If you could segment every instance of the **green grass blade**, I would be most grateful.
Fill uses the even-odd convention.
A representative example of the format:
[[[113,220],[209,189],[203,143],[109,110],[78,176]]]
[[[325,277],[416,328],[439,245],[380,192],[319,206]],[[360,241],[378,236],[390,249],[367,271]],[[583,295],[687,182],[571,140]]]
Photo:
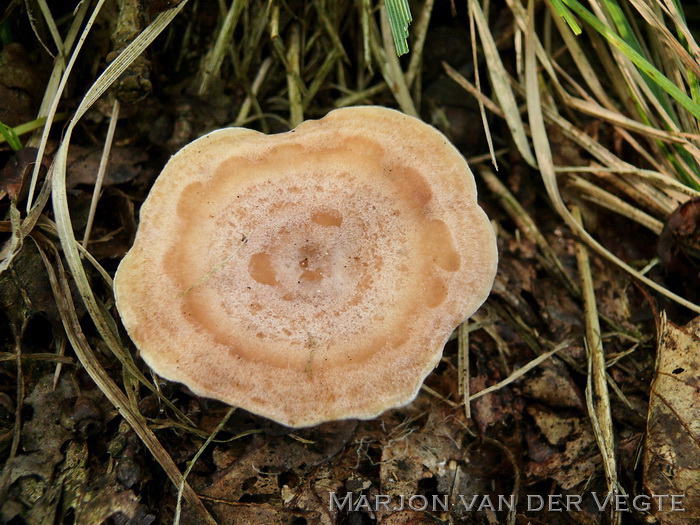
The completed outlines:
[[[22,145],[18,137],[24,134],[34,131],[43,127],[47,121],[46,117],[41,117],[32,121],[21,124],[13,128],[8,128],[9,132],[5,131],[6,126],[0,122],[0,144],[7,142],[15,150],[21,149]],[[57,122],[63,120],[69,115],[66,111],[55,115],[53,122]],[[12,142],[14,137],[17,137],[17,142]]]
[[[700,313],[700,306],[672,292],[640,273],[609,251],[590,235],[575,219],[565,204],[559,191],[558,182],[554,168],[552,152],[544,120],[544,112],[537,75],[536,48],[537,41],[534,25],[534,0],[530,0],[528,7],[528,23],[525,35],[525,77],[526,99],[534,150],[545,188],[555,209],[570,228],[592,248],[599,254],[612,262],[651,288],[695,312]],[[563,0],[571,6],[572,0]],[[596,18],[587,11],[589,17]],[[583,9],[581,5],[577,4],[579,8]]]
[[[655,84],[660,87],[696,118],[700,119],[700,105],[687,96],[684,92],[648,61],[628,43],[604,24],[589,11],[577,0],[563,0],[567,5],[607,40],[613,46],[619,50],[633,62],[640,70],[651,78]]]
[[[0,132],[11,148],[16,151],[22,149],[22,145],[17,133],[14,129],[0,122]]]
[[[642,58],[645,54],[644,49],[632,28],[625,14],[616,0],[604,0],[605,5],[621,38]],[[677,119],[672,108],[664,96],[662,91],[656,83],[647,75],[643,74],[642,76],[650,88],[661,105],[677,124]]]
[[[412,18],[409,5],[408,0],[386,0],[386,5],[397,54],[399,57],[409,52],[407,40],[409,34],[408,29],[408,25],[412,22]]]
[[[580,27],[575,19],[567,8],[564,4],[562,0],[551,0],[551,4],[554,9],[559,16],[568,24],[572,31],[576,35],[580,35],[582,31]]]
[[[692,71],[688,71],[688,81],[690,88],[691,98],[696,102],[700,102],[700,82],[697,76]],[[676,20],[676,28],[679,41],[683,47],[691,53],[692,53],[686,34],[685,34]],[[677,0],[673,0],[673,4],[675,7],[678,15],[683,24],[686,24],[686,19],[682,4]]]

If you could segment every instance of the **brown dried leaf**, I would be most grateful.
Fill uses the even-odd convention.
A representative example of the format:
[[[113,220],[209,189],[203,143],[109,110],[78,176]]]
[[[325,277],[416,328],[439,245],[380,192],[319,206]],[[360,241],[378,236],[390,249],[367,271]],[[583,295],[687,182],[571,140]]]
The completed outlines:
[[[694,520],[700,520],[700,316],[681,328],[668,321],[663,316],[659,321],[659,340],[656,375],[651,388],[650,401],[644,459],[644,485],[647,492],[653,496],[658,495],[683,494],[682,505],[686,512],[671,512],[670,502],[666,498],[663,510],[656,509],[656,514],[662,524],[687,524]]]
[[[583,330],[583,314],[580,306],[572,297],[565,287],[561,286],[558,281],[552,278],[545,277],[535,281],[532,294],[534,299],[540,307],[539,313],[554,336],[554,340],[560,341],[578,334]]]
[[[419,494],[418,485],[420,480],[435,477],[438,485],[452,479],[447,465],[449,458],[457,458],[461,456],[459,444],[463,433],[453,419],[443,419],[433,422],[429,421],[425,427],[419,430],[408,427],[400,434],[392,438],[382,449],[380,472],[381,494],[392,496]]]
[[[382,525],[432,525],[436,523],[436,520],[425,513],[409,510],[411,511],[400,511],[387,516],[381,520]],[[419,506],[422,504],[417,504],[415,505]]]
[[[26,520],[29,525],[39,525],[57,522],[57,516],[65,516],[67,509],[77,510],[85,497],[85,487],[88,475],[86,465],[88,457],[87,445],[85,442],[71,441],[66,448],[65,460],[59,469],[60,473],[55,478],[44,494],[29,511]]]
[[[236,459],[224,457],[222,452],[217,453],[215,461],[222,465],[234,460],[227,466],[219,469],[213,476],[212,484],[200,491],[204,497],[210,499],[215,516],[223,524],[255,523],[286,524],[298,517],[304,517],[309,522],[330,525],[331,521],[328,512],[329,493],[340,490],[340,484],[313,467],[324,464],[344,447],[356,426],[356,421],[342,421],[329,423],[279,436],[269,435],[255,435],[246,450]],[[270,430],[290,430],[271,423]]]
[[[14,259],[8,270],[0,275],[0,307],[8,316],[13,323],[20,326],[25,319],[37,313],[43,313],[54,324],[60,324],[60,318],[43,264],[33,243],[26,243]]]
[[[471,409],[473,418],[482,434],[490,432],[496,436],[504,427],[508,426],[507,422],[512,419],[517,420],[521,419],[522,401],[515,395],[510,387],[505,387],[472,401]],[[492,374],[491,378],[482,372],[471,378],[471,393],[477,393],[505,378]]]
[[[39,478],[48,484],[52,480],[55,467],[65,458],[61,450],[64,443],[72,437],[72,433],[61,424],[65,420],[66,408],[74,397],[76,393],[73,385],[66,376],[62,375],[54,390],[53,385],[53,374],[47,374],[41,378],[30,395],[25,400],[25,404],[31,407],[33,411],[31,418],[24,423],[22,430],[22,449],[24,453],[16,457],[10,480],[14,482],[25,476],[33,476]]]
[[[37,149],[27,147],[15,152],[8,160],[4,167],[0,171],[0,190],[4,190],[9,195],[10,199],[19,200],[25,196],[28,188],[28,178],[30,178],[36,159]],[[46,168],[47,161],[44,165]]]
[[[0,121],[11,127],[17,126],[33,119],[37,112],[38,103],[41,99],[42,87],[42,77],[38,72],[29,55],[22,45],[18,43],[10,43],[5,45],[0,53],[0,101]]]
[[[563,451],[551,454],[543,462],[530,462],[527,467],[527,471],[530,476],[555,479],[563,488],[568,490],[581,485],[589,479],[600,466],[601,462],[596,446],[595,439],[589,422],[583,418],[573,417],[564,417],[557,413],[535,405],[530,405],[527,412],[532,416],[549,445],[557,447],[564,447]]]
[[[592,261],[592,269],[597,307],[600,315],[613,321],[624,329],[631,333],[636,332],[636,327],[632,321],[634,309],[630,303],[631,295],[629,288],[634,289],[631,285],[629,276],[622,273],[617,269],[595,257]]]
[[[121,146],[115,146],[111,149],[109,161],[103,182],[104,186],[124,183],[139,176],[143,170],[142,166],[148,158],[147,153],[141,148]],[[95,185],[99,165],[102,155],[102,148],[89,148],[73,145],[69,151],[67,188],[72,188],[80,184]]]
[[[76,525],[90,525],[98,523],[103,523],[109,518],[117,514],[122,514],[128,518],[133,517],[136,513],[138,506],[138,500],[132,491],[118,491],[112,487],[107,487],[99,492],[88,502],[80,507],[76,513],[75,522]]]
[[[571,377],[570,373],[562,361],[549,359],[540,364],[538,368],[531,372],[522,383],[522,393],[528,397],[544,402],[553,407],[560,407],[584,409],[585,405],[582,393]]]

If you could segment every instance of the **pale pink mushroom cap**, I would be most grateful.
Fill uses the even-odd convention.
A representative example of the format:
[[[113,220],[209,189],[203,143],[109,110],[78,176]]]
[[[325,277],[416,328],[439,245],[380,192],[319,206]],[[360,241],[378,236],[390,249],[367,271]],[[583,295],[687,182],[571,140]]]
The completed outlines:
[[[114,282],[117,305],[126,329],[150,367],[164,378],[186,384],[194,393],[229,403],[295,428],[346,418],[369,418],[413,400],[427,374],[438,364],[444,344],[455,327],[469,316],[488,298],[498,264],[495,236],[489,220],[477,203],[474,178],[462,156],[439,131],[419,120],[383,107],[356,107],[333,111],[321,120],[305,122],[291,132],[269,136],[242,128],[216,130],[186,146],[168,162],[141,209],[140,224],[134,245],[120,265]]]

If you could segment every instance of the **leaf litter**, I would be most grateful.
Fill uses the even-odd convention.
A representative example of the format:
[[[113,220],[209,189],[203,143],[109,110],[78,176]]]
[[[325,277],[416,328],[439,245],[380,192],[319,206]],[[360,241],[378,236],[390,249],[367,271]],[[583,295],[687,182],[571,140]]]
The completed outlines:
[[[508,0],[501,9],[471,0],[467,6],[425,2],[416,4],[407,57],[397,59],[386,8],[376,2],[154,2],[143,12],[136,1],[83,2],[66,10],[36,0],[29,15],[17,6],[4,19],[17,41],[2,50],[19,74],[0,77],[0,86],[19,98],[5,124],[21,131],[24,149],[15,154],[1,141],[0,230],[0,453],[4,460],[0,521],[106,523],[229,523],[617,523],[628,520],[681,523],[700,512],[695,403],[698,362],[697,305],[697,176],[698,146],[696,70],[688,60],[698,49],[687,26],[698,16],[668,2],[633,2],[619,10],[614,2],[590,2],[595,17],[615,14],[616,29],[597,25],[575,0],[536,6],[549,30],[545,32],[520,1]],[[234,123],[273,133],[347,104],[381,104],[419,115],[456,140],[479,177],[480,197],[498,233],[501,261],[496,286],[485,307],[450,339],[441,362],[414,403],[369,421],[335,423],[294,432],[209,400],[150,375],[122,331],[113,306],[110,276],[132,241],[140,205],[161,166],[179,146],[216,127]],[[682,492],[685,513],[641,507],[616,512],[599,508],[588,495],[612,489],[627,499]],[[580,510],[561,513],[530,509],[528,496],[585,496]],[[404,496],[448,501],[447,508],[398,508]],[[626,46],[614,47],[610,31],[626,28]],[[581,17],[582,37],[569,32],[571,11]],[[332,495],[360,502],[354,507],[332,507]],[[64,131],[51,123],[67,114],[71,122]],[[623,56],[632,48],[647,54],[631,62]],[[668,84],[688,86],[689,98]],[[674,48],[679,59],[662,60]]]
[[[662,316],[659,320],[659,343],[655,378],[651,386],[649,406],[649,418],[645,440],[646,446],[643,460],[644,476],[644,488],[652,495],[662,497],[667,494],[683,494],[683,506],[688,509],[682,516],[671,511],[673,502],[667,501],[666,507],[655,512],[661,523],[667,524],[688,523],[692,520],[700,519],[700,485],[697,480],[700,475],[700,361],[697,356],[700,346],[700,320],[695,319],[684,326],[677,326]]]

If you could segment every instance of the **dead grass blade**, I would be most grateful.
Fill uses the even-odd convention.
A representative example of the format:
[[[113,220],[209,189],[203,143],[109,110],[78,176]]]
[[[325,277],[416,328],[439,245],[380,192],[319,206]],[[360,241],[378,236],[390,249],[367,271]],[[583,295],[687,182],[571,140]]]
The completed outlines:
[[[103,150],[99,165],[88,217],[82,244],[83,248],[87,248],[97,206],[102,188],[104,177],[109,160],[109,157],[119,115],[120,105],[119,100],[115,98],[112,109],[110,120]]]
[[[178,489],[177,501],[175,515],[173,522],[174,525],[179,525],[180,521],[182,496],[185,489],[186,480],[192,469],[201,455],[216,437],[226,424],[236,409],[235,407],[229,409],[213,431],[208,437],[203,445],[199,449],[189,463],[181,479]]]
[[[329,52],[329,54],[337,54],[340,58],[346,62],[350,61],[343,45],[337,29],[333,22],[332,17],[333,13],[329,13],[328,8],[340,7],[342,4],[331,2],[315,2],[314,5],[325,34],[330,40],[332,44],[332,48]]]
[[[564,203],[559,190],[549,141],[544,123],[544,109],[542,104],[537,69],[535,51],[537,47],[533,13],[528,11],[529,15],[526,35],[525,69],[526,79],[526,99],[533,142],[538,164],[547,192],[555,208],[568,226],[592,248],[601,255],[656,291],[691,310],[700,313],[700,306],[674,293],[643,275],[617,257],[595,240],[574,218]],[[552,111],[550,116],[560,122],[566,122]],[[530,1],[529,10],[533,8]]]
[[[544,105],[543,111],[546,121],[556,125],[567,139],[571,140],[608,167],[595,168],[589,167],[569,167],[568,171],[584,171],[604,176],[606,181],[612,182],[622,191],[637,201],[645,203],[648,208],[663,216],[667,215],[683,201],[678,199],[679,195],[696,196],[700,193],[670,177],[654,171],[641,169],[621,160],[584,131],[565,119],[553,108]],[[494,114],[504,118],[505,114],[497,104],[484,95],[466,79],[447,64],[443,62],[443,68],[450,77]],[[608,173],[623,175],[634,175],[634,178],[608,177]],[[525,95],[525,90],[516,84],[515,87],[517,92]],[[525,124],[524,128],[527,134],[531,135],[530,127]]]
[[[119,340],[116,330],[116,324],[95,297],[82,264],[81,253],[74,234],[68,206],[65,183],[67,160],[67,153],[73,130],[80,119],[91,105],[104,93],[121,74],[168,25],[186,4],[186,0],[173,9],[163,12],[110,64],[87,92],[66,130],[65,136],[56,154],[54,161],[51,180],[53,203],[57,230],[66,259],[81,297],[97,329],[109,348],[131,375],[159,396],[162,401],[171,408],[179,418],[192,424],[177,408],[173,406],[143,374],[135,364],[132,357]],[[74,61],[81,46],[77,46],[70,61]],[[84,32],[82,41],[86,36]]]
[[[422,61],[424,47],[435,0],[426,0],[423,5],[422,9],[414,28],[414,33],[416,37],[413,43],[409,65],[406,74],[406,80],[409,87],[413,86],[420,72],[420,68]]]
[[[229,48],[241,13],[246,3],[244,0],[233,0],[229,9],[220,28],[213,46],[202,61],[197,80],[195,91],[200,97],[208,93],[215,78],[219,76],[221,67],[226,53]]]
[[[148,381],[135,364],[131,355],[123,346],[114,329],[115,322],[101,307],[95,297],[82,264],[82,260],[73,229],[69,211],[65,184],[68,150],[73,130],[80,119],[88,109],[112,84],[121,74],[165,28],[187,3],[186,0],[173,9],[161,13],[103,72],[86,94],[69,124],[55,157],[53,166],[52,195],[57,230],[66,259],[77,287],[89,313],[100,334],[110,349],[123,365],[135,377],[155,393],[169,406],[174,409],[178,417],[184,417],[170,402],[160,394],[152,383]]]
[[[262,63],[247,95],[232,126],[237,127],[241,127],[248,117],[252,105],[257,102],[255,99],[259,92],[260,88],[264,81],[269,71],[272,64],[272,57],[267,57]]]
[[[459,325],[457,332],[458,340],[458,393],[464,405],[466,419],[471,419],[470,388],[469,344],[469,336],[468,321],[465,321]]]
[[[306,110],[312,103],[315,99],[316,95],[326,79],[330,74],[333,68],[337,66],[338,62],[341,57],[334,49],[328,55],[322,64],[315,73],[315,75],[307,90],[306,94],[303,101],[303,109]]]
[[[470,14],[474,19],[479,34],[493,89],[516,146],[525,161],[531,166],[536,165],[525,131],[519,108],[516,102],[509,76],[504,66],[492,35],[480,6],[476,0],[470,0],[469,4]]]
[[[63,42],[58,31],[54,18],[45,0],[36,0],[47,27],[60,56],[63,50]],[[50,55],[54,58],[57,57],[51,51],[48,45],[44,42],[36,25],[37,21],[33,15],[33,10],[30,6],[31,4],[27,2],[26,6],[30,23],[37,39],[47,52]]]
[[[590,63],[586,54],[581,47],[578,40],[566,27],[563,20],[558,17],[553,17],[562,38],[575,64],[577,69],[593,94],[601,103],[606,108],[612,110],[615,106],[600,82],[599,77],[599,73]]]
[[[90,1],[82,0],[76,8],[70,27],[63,45],[62,53],[56,59],[50,77],[45,90],[38,114],[38,118],[43,118],[45,123],[48,121],[47,116],[58,91],[63,72],[66,66],[66,55],[71,52],[81,26],[84,20],[90,5]],[[27,147],[36,147],[40,144],[42,135],[41,133],[34,133],[27,143]],[[60,118],[62,119],[65,114],[55,114],[53,118],[54,122]]]
[[[626,129],[640,133],[647,137],[657,139],[668,142],[681,144],[685,145],[694,156],[700,160],[700,150],[688,140],[690,139],[700,139],[700,137],[678,131],[668,131],[654,127],[625,116],[618,111],[614,110],[610,110],[590,101],[582,100],[575,97],[567,97],[567,104],[585,114],[599,118],[612,124]]]
[[[453,408],[460,406],[459,404],[449,399],[439,392],[430,387],[425,384],[421,384],[421,391],[425,392],[430,395],[443,402]]]
[[[561,279],[574,296],[580,296],[580,291],[577,285],[565,269],[562,263],[534,222],[514,196],[498,178],[486,168],[481,168],[477,171],[489,188],[499,200],[508,214],[525,237],[539,247],[543,254],[548,267],[551,273]]]
[[[400,65],[398,57],[393,50],[393,45],[389,20],[385,8],[380,9],[381,29],[381,36],[383,40],[383,47],[380,42],[379,31],[372,22],[373,29],[371,32],[371,47],[376,60],[379,64],[384,78],[387,84],[390,88],[399,106],[403,112],[417,118],[420,118],[409,90],[406,78]]]
[[[492,164],[497,171],[498,169],[498,161],[494,149],[493,140],[484,106],[484,97],[480,96],[477,97],[482,122]],[[469,18],[469,31],[471,38],[472,60],[474,65],[479,63],[477,51],[476,33],[475,26],[474,14],[470,9]],[[480,95],[482,94],[481,84],[479,71],[479,67],[474,67],[474,74],[475,91]],[[443,61],[443,67],[449,67]],[[448,75],[452,76],[449,71]],[[458,74],[453,70],[454,74]],[[505,117],[505,112],[502,113]]]
[[[674,36],[653,10],[650,4],[636,0],[630,0],[630,4],[635,8],[648,24],[657,34],[664,45],[668,47],[672,55],[679,59],[686,68],[696,76],[700,76],[700,63],[697,62],[700,55],[700,50],[693,39],[687,40],[697,55],[693,58],[683,45]]]
[[[183,484],[185,497],[199,515],[203,523],[216,525],[216,523],[191,487],[183,481],[181,473],[170,456],[147,425],[144,418],[132,405],[129,400],[113,381],[100,363],[83,333],[75,308],[66,274],[57,249],[44,237],[35,233],[35,243],[44,263],[67,336],[82,365],[103,394],[107,397],[136,433],[176,486]],[[42,244],[52,250],[58,269],[55,270],[44,250]]]
[[[483,396],[498,390],[516,381],[538,366],[544,361],[563,349],[568,347],[570,343],[566,342],[559,345],[552,350],[542,354],[537,357],[524,366],[516,370],[503,380],[496,384],[490,386],[474,394],[470,395],[468,399],[470,402]]]
[[[609,492],[617,491],[618,486],[615,447],[610,400],[607,385],[606,361],[602,342],[600,325],[598,315],[588,252],[586,246],[580,242],[576,244],[576,253],[584,305],[586,333],[586,346],[588,350],[589,368],[588,386],[585,394],[589,405],[589,415],[593,423],[594,432],[602,457]],[[574,207],[572,211],[575,219],[579,224],[582,220],[579,208]],[[618,511],[614,512],[613,523],[619,523],[621,518]]]
[[[581,195],[584,199],[588,200],[628,218],[644,226],[658,235],[660,235],[664,226],[662,222],[647,214],[624,201],[615,195],[576,175],[570,174],[568,178],[571,186],[583,191]]]
[[[4,272],[10,265],[15,256],[18,254],[22,246],[24,237],[21,231],[21,215],[18,209],[17,209],[15,201],[11,201],[9,213],[11,228],[11,237],[3,246],[2,250],[0,250],[0,273]]]
[[[290,42],[287,50],[286,57],[288,66],[287,73],[287,82],[290,113],[290,126],[294,128],[303,122],[304,118],[303,111],[302,90],[300,87],[301,82],[300,61],[301,46],[300,37],[299,26],[295,24],[291,29]]]
[[[55,93],[52,94],[52,99],[46,115],[46,121],[38,147],[37,156],[31,178],[29,191],[27,199],[27,213],[32,209],[33,197],[38,179],[49,132],[56,114],[59,102],[64,90],[73,67],[83,45],[105,1],[106,0],[98,0],[78,42],[66,66]]]

